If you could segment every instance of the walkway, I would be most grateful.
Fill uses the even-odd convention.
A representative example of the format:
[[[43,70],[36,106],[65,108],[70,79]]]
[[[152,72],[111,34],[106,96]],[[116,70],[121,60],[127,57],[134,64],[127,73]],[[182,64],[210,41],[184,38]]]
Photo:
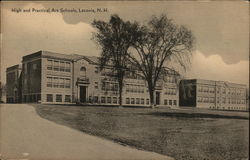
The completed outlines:
[[[1,137],[0,146],[0,159],[11,159],[28,160],[32,159],[37,160],[48,160],[46,159],[55,160],[102,160],[170,160],[172,158],[155,153],[138,150],[130,147],[124,146],[118,144],[98,137],[92,136],[64,126],[56,124],[38,116],[34,108],[26,104],[0,104],[1,127],[0,133]]]

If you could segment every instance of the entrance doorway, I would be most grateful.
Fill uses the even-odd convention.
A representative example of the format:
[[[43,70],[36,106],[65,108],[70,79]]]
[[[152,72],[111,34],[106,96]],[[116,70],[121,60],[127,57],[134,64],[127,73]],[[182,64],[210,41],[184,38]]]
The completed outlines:
[[[80,102],[82,103],[86,103],[87,99],[87,96],[86,98],[87,94],[87,87],[85,86],[80,86]]]
[[[156,105],[160,105],[160,92],[156,92]]]

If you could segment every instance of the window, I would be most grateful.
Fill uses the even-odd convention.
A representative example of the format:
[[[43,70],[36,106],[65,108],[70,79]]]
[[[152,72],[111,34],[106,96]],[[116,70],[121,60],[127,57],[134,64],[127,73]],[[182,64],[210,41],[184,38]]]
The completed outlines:
[[[111,91],[115,91],[115,84],[113,83],[111,83]]]
[[[60,78],[59,80],[59,84],[60,88],[64,88],[64,78]]]
[[[144,104],[144,98],[141,98],[141,104]]]
[[[110,83],[108,82],[106,82],[105,87],[105,91],[109,91],[110,89]]]
[[[52,87],[52,77],[47,77],[47,87]]]
[[[244,97],[246,93],[243,89],[242,94]]]
[[[33,64],[33,66],[32,64],[33,70],[37,69],[37,64]]]
[[[172,105],[172,100],[169,100],[169,105]]]
[[[101,90],[102,89],[104,92],[105,90],[105,82],[102,82]]]
[[[173,95],[176,95],[177,93],[177,88],[174,88],[173,91]]]
[[[198,102],[202,102],[202,97],[198,97]]]
[[[52,63],[53,61],[52,60],[48,60],[47,63],[47,68],[48,70],[52,70]]]
[[[173,105],[177,105],[177,101],[175,100],[173,100]]]
[[[62,95],[57,94],[56,97],[56,102],[62,102]]]
[[[117,97],[113,97],[113,104],[117,104]]]
[[[220,88],[217,88],[217,93],[220,93]]]
[[[111,103],[111,97],[107,97],[107,103]]]
[[[80,76],[85,77],[86,77],[86,68],[85,67],[81,67],[80,70]]]
[[[96,103],[98,103],[98,96],[94,96],[93,102]]]
[[[221,102],[220,101],[220,98],[218,96],[217,98],[217,103]]]
[[[135,92],[137,93],[141,92],[139,91],[139,87],[140,86],[136,85],[133,87],[135,88]]]
[[[55,71],[59,71],[59,61],[54,61],[54,69]]]
[[[130,104],[130,98],[126,98],[126,104]]]
[[[61,61],[60,62],[60,71],[63,71],[64,73],[65,69],[65,62]]]
[[[99,67],[95,67],[95,73],[99,73]]]
[[[101,103],[106,103],[106,97],[101,97]]]
[[[235,89],[232,89],[232,95],[236,95],[236,93]]]
[[[66,72],[70,72],[70,62],[66,62],[65,65],[66,63],[65,68],[65,70]]]
[[[209,98],[208,97],[204,97],[203,100],[204,103],[208,103],[209,102]]]
[[[37,101],[40,101],[41,99],[41,94],[37,94]]]
[[[147,99],[147,104],[149,104],[149,99]]]
[[[239,90],[237,90],[237,95],[241,95],[241,91]]]
[[[95,88],[98,89],[98,82],[95,82]]]
[[[245,104],[245,100],[243,99],[241,104]]]
[[[47,102],[53,102],[53,95],[51,94],[47,94]]]
[[[35,94],[34,94],[32,98],[32,102],[37,102],[37,98]]]
[[[225,94],[226,93],[226,89],[224,87],[222,90],[223,94]]]
[[[210,97],[209,100],[210,103],[214,103],[214,97]]]
[[[140,99],[138,98],[136,98],[136,104],[140,104]]]
[[[208,90],[208,87],[204,87],[203,90],[204,92],[208,92],[209,88]]]
[[[92,103],[92,96],[89,96],[88,101],[90,103]]]
[[[130,92],[135,92],[135,86],[134,85],[130,85]]]
[[[65,79],[65,88],[70,88],[70,79],[66,78],[68,79]]]
[[[226,104],[224,103],[226,103],[226,98],[222,98],[222,103]]]
[[[173,95],[173,88],[170,88],[169,90],[169,94],[172,95]]]
[[[117,90],[118,92],[118,84],[116,82],[114,86],[116,92]]]
[[[135,104],[135,98],[131,98],[131,104]]]
[[[71,102],[71,96],[69,95],[65,95],[65,102]]]
[[[168,105],[168,100],[166,99],[164,99],[164,105]]]
[[[59,82],[59,81],[58,77],[54,77],[53,80],[53,87],[58,88]]]
[[[212,87],[210,87],[209,90],[210,93],[214,93],[215,89]]]
[[[142,93],[144,93],[144,86],[142,86]]]
[[[126,84],[126,92],[127,92],[131,91],[129,89],[129,84]]]

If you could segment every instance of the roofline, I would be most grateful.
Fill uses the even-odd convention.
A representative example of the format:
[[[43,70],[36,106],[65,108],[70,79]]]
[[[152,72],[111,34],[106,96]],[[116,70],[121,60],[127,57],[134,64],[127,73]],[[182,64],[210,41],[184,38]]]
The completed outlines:
[[[11,71],[17,69],[21,69],[22,67],[22,65],[21,64],[17,64],[6,68],[7,73],[9,71]]]
[[[238,85],[248,86],[246,84],[242,84],[233,82],[224,81],[218,80],[204,79],[195,79],[197,78],[193,79],[194,78],[190,79],[181,79],[184,80],[190,80],[191,82],[191,80],[195,81],[199,80],[208,81],[218,82],[227,83]]]

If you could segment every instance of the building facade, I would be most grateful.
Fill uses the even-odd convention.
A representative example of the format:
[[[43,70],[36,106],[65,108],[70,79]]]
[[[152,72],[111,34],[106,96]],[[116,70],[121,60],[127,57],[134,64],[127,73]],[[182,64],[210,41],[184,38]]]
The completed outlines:
[[[114,77],[112,69],[107,67],[104,70],[100,71],[98,57],[90,56],[85,56],[73,54],[69,55],[44,51],[41,51],[22,57],[22,75],[20,78],[21,87],[19,87],[21,101],[25,103],[32,102],[44,103],[63,104],[80,103],[84,104],[105,105],[118,105],[118,84]],[[150,104],[149,95],[146,83],[137,71],[132,73],[127,74],[124,81],[123,98],[123,105],[136,105],[145,106]],[[155,101],[157,105],[164,106],[178,106],[178,75],[173,71],[168,70],[168,75],[157,84],[155,95]]]
[[[21,84],[22,70],[22,66],[20,65],[14,65],[14,66],[7,68],[6,73],[6,102],[9,103],[20,103],[22,100],[22,95],[21,88],[22,82]]]
[[[212,109],[225,110],[249,110],[249,108],[247,104],[247,86],[242,84],[228,83],[230,82],[220,81],[205,80],[195,79],[192,79],[188,80],[181,80],[180,83],[179,92],[180,92],[179,96],[179,100],[180,106],[187,106],[192,107]]]

